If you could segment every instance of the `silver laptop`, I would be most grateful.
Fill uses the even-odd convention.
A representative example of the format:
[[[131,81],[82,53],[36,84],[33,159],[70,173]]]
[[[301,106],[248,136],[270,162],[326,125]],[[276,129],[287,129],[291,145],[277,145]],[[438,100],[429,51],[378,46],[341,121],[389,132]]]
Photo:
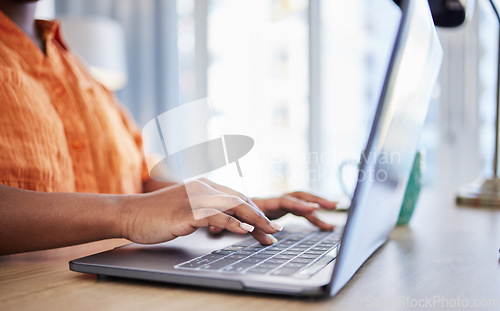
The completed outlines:
[[[262,246],[252,238],[228,234],[218,238],[211,237],[206,230],[200,230],[191,235],[156,245],[144,245],[132,244],[71,261],[70,270],[100,275],[242,291],[283,294],[298,296],[325,296],[337,294],[360,267],[387,239],[397,220],[416,151],[418,139],[427,113],[433,87],[436,82],[442,59],[442,51],[429,9],[427,0],[399,0],[402,16],[373,124],[360,169],[358,181],[345,226],[332,232],[323,232],[296,228],[276,234],[278,242],[270,246]],[[388,155],[398,155],[391,161],[386,161]]]

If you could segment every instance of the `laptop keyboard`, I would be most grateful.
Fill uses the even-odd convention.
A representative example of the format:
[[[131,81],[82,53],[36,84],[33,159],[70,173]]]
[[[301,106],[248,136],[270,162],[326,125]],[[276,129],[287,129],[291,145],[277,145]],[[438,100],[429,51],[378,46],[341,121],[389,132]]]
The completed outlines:
[[[333,232],[290,232],[282,231],[274,235],[278,242],[269,246],[263,246],[252,237],[235,244],[177,265],[175,268],[192,270],[213,271],[236,274],[253,274],[279,276],[310,277],[333,260],[337,254],[342,230],[337,229]]]

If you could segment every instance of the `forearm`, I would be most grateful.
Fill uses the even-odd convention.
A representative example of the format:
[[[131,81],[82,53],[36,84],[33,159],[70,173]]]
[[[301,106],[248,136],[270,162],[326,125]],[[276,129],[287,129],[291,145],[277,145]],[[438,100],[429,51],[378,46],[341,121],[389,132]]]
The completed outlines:
[[[110,238],[122,237],[120,219],[121,196],[113,195],[72,193],[49,193],[29,191],[0,185],[0,254],[5,254],[60,247]]]

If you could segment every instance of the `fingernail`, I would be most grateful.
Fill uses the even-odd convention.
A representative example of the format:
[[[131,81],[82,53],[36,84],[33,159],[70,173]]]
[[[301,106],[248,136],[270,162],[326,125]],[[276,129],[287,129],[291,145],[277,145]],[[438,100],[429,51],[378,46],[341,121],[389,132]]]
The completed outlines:
[[[253,232],[254,230],[254,226],[251,225],[246,223],[241,223],[240,226],[243,230],[245,230],[249,232]]]
[[[275,222],[271,221],[270,222],[270,226],[274,229],[278,231],[282,231],[283,230],[283,226],[282,226],[279,224]]]
[[[307,204],[311,207],[318,209],[320,208],[320,205],[318,203],[308,202]]]
[[[268,245],[274,244],[275,243],[279,241],[275,238],[275,237],[271,235],[267,235],[266,239],[268,243]]]

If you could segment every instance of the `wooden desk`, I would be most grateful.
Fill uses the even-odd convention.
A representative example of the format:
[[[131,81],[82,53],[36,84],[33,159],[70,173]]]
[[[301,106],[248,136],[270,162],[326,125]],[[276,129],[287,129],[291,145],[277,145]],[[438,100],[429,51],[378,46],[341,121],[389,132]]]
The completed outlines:
[[[317,301],[302,300],[290,298],[211,290],[145,282],[111,279],[98,279],[94,276],[68,271],[68,260],[124,244],[124,240],[105,241],[61,249],[0,257],[0,310],[211,310],[288,310],[356,310],[441,309],[460,310],[467,304],[471,310],[489,310],[500,309],[500,266],[498,250],[500,246],[500,210],[486,210],[455,207],[453,193],[438,191],[440,193],[424,193],[410,226],[395,228],[390,241],[365,263],[348,284],[336,297]]]

